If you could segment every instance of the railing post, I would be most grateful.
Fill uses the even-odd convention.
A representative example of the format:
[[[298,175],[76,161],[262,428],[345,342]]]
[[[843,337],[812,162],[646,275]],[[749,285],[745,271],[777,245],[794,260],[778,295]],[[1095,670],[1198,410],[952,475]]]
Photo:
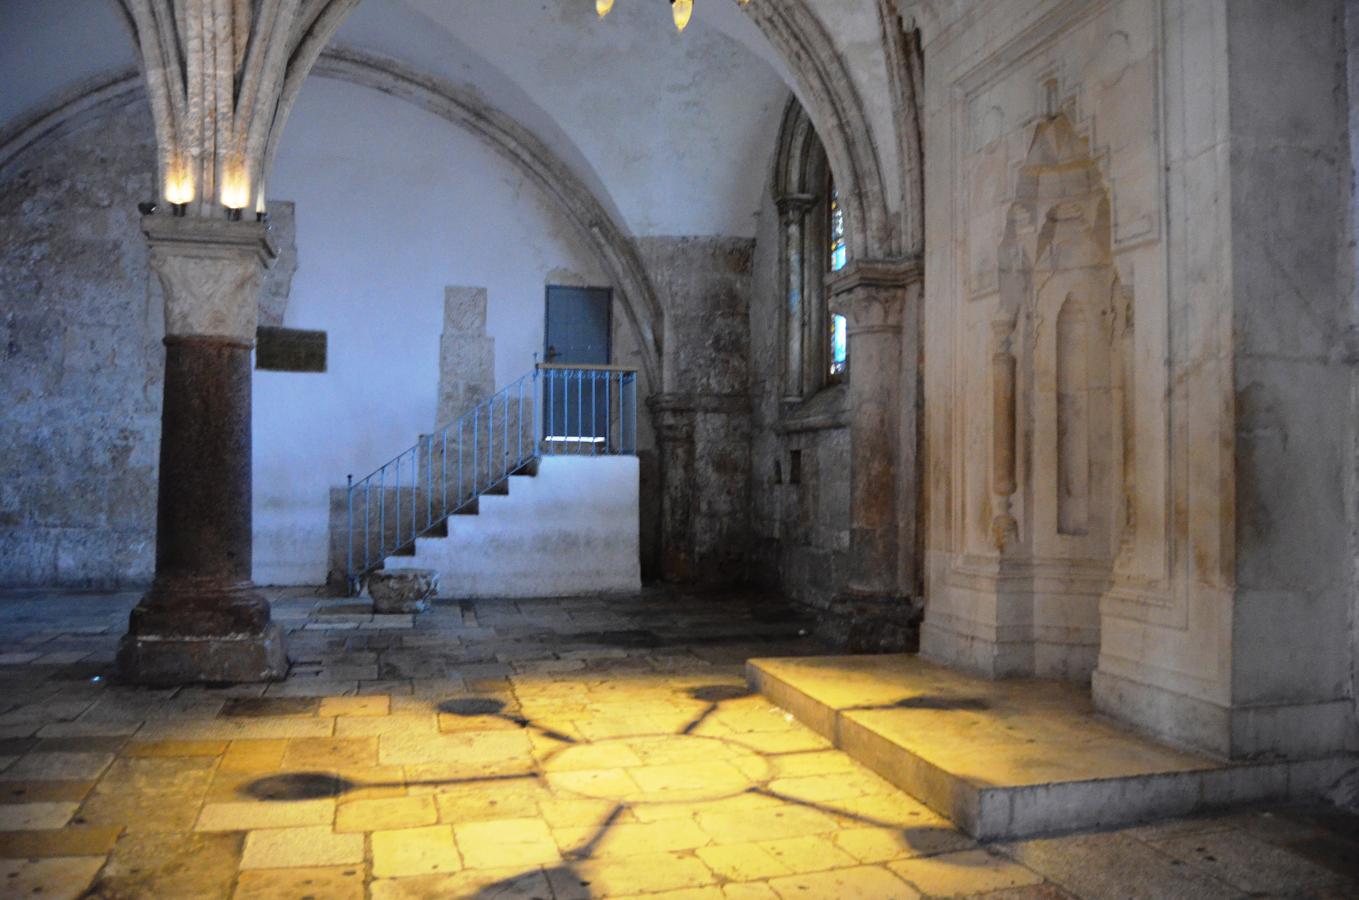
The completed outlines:
[[[379,470],[380,488],[379,544],[378,559],[385,557],[385,552],[386,547],[385,542],[385,476],[386,464]]]
[[[441,518],[446,518],[449,512],[448,505],[447,480],[448,468],[447,464],[448,448],[448,428],[446,425],[441,431],[442,448],[441,453]]]
[[[348,587],[352,595],[354,584],[354,557],[353,546],[354,532],[353,509],[353,476],[351,472],[347,477],[347,523],[346,574]]]
[[[396,488],[396,502],[395,511],[396,533],[394,537],[393,550],[399,548],[401,543],[401,529],[402,525],[401,498],[402,489],[401,472],[401,462],[404,456],[404,451],[396,457],[394,477]]]
[[[363,566],[365,570],[369,567],[371,559],[370,523],[371,519],[371,501],[370,497],[371,475],[363,480],[365,505],[364,516],[364,561]]]

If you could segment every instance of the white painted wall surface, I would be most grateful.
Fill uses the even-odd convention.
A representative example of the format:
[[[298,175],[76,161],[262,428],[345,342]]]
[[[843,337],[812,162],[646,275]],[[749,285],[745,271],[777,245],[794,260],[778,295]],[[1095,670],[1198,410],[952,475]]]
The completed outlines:
[[[698,235],[753,236],[766,162],[789,94],[786,70],[759,30],[728,0],[700,4],[686,33],[676,34],[667,5],[643,0],[621,1],[603,22],[588,0],[363,0],[339,31],[333,43],[377,53],[460,86],[468,86],[533,131],[588,184],[628,230],[639,236]],[[0,128],[92,76],[136,68],[132,39],[113,0],[0,0]]]
[[[639,499],[639,469],[636,457],[548,457],[541,461],[538,476],[511,476],[508,496],[482,496],[479,515],[450,517],[448,538],[418,539],[415,556],[389,558],[387,569],[433,568],[440,576],[440,596],[458,598],[538,598],[640,590],[638,509]]]
[[[444,287],[451,284],[488,287],[488,332],[496,340],[496,380],[500,387],[527,371],[542,343],[544,284],[569,271],[585,283],[607,284],[575,232],[516,171],[474,137],[410,105],[366,88],[315,78],[305,87],[289,124],[269,188],[270,196],[296,201],[299,266],[285,320],[289,327],[324,329],[328,333],[329,356],[326,374],[256,372],[254,387],[255,580],[262,584],[316,584],[325,580],[330,488],[343,485],[346,473],[366,474],[432,429],[435,416]]]
[[[138,66],[130,31],[122,21],[115,0],[0,0],[0,125],[7,124],[81,82],[102,74]]]
[[[496,69],[526,91],[588,159],[633,233],[639,236],[698,235],[753,236],[766,165],[790,91],[771,65],[717,26],[731,24],[714,10],[732,0],[697,3],[692,23],[682,35],[675,31],[668,5],[650,0],[620,0],[601,22],[589,0],[495,0],[493,13],[487,0],[371,0],[370,16],[385,8],[407,17],[414,11],[448,35],[445,41],[463,43],[490,60]],[[360,19],[342,29],[336,40],[365,46],[368,39]],[[755,44],[748,22],[735,32]],[[415,52],[416,41],[401,45],[403,55]],[[512,107],[508,110],[527,121],[530,116]]]

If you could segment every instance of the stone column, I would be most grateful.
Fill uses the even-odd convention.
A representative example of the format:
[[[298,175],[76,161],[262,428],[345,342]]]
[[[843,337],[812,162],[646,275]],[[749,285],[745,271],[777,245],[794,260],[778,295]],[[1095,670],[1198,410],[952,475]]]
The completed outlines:
[[[804,355],[805,343],[803,307],[806,301],[805,276],[803,260],[805,244],[805,222],[807,214],[815,207],[817,197],[810,195],[793,194],[779,197],[776,203],[779,215],[783,246],[780,264],[781,279],[787,300],[782,315],[781,323],[785,345],[782,395],[785,403],[801,402],[807,392],[804,382]],[[819,273],[820,263],[811,268]]]
[[[682,395],[658,394],[648,400],[657,442],[661,480],[661,577],[664,582],[685,583],[696,579],[693,554],[693,509],[696,493],[694,482],[695,445],[695,413]]]
[[[164,289],[166,358],[157,516],[156,572],[152,587],[131,614],[129,628],[119,651],[119,669],[126,681],[155,684],[263,681],[286,676],[287,660],[281,628],[271,620],[269,604],[252,584],[251,431],[251,353],[256,327],[258,298],[264,269],[276,257],[264,224],[186,217],[146,216],[141,224],[150,244],[150,264]]]
[[[898,472],[900,461],[899,438],[902,414],[913,414],[914,409],[903,410],[901,346],[903,321],[908,295],[921,284],[921,271],[917,264],[872,260],[852,262],[829,282],[831,310],[847,318],[851,453],[850,570],[834,611],[836,637],[845,641],[851,650],[900,649],[914,643],[917,608],[901,583],[898,478],[912,478],[913,472]]]

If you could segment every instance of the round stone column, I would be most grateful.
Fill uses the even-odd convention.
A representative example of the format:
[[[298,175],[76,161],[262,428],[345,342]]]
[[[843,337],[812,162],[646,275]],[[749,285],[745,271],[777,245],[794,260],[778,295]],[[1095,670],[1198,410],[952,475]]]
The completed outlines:
[[[264,224],[161,215],[144,216],[142,225],[150,246],[150,264],[164,289],[166,354],[157,511],[156,571],[152,587],[132,612],[118,658],[121,677],[131,682],[155,684],[264,681],[286,676],[287,660],[281,628],[271,620],[269,604],[252,584],[251,407],[251,352],[255,335],[258,298],[263,272],[275,256]]]
[[[914,415],[914,409],[905,410],[902,383],[902,332],[908,297],[920,282],[920,266],[896,261],[860,261],[852,263],[828,283],[831,310],[847,319],[851,457],[850,558],[847,579],[832,611],[831,635],[854,651],[904,649],[914,645],[919,607],[901,583],[899,478],[912,478],[913,471],[901,472],[900,430],[902,414]]]

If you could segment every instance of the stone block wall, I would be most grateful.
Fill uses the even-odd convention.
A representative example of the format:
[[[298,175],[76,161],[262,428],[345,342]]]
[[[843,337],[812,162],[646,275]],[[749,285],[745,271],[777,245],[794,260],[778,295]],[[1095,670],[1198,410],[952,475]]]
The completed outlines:
[[[154,195],[155,158],[149,112],[139,105],[38,144],[11,161],[0,176],[0,397],[4,398],[4,427],[0,429],[0,585],[110,588],[147,582],[152,574],[161,395],[163,318],[157,291],[149,294],[145,243],[138,229],[137,202]]]
[[[850,444],[848,426],[848,385],[828,387],[795,409],[784,404],[782,322],[786,300],[779,278],[779,223],[771,192],[762,209],[755,253],[755,276],[750,308],[752,436],[751,464],[752,579],[764,586],[782,592],[794,601],[826,613],[847,575],[850,538]]]
[[[162,396],[164,315],[160,284],[150,274],[137,204],[155,197],[153,128],[144,102],[138,100],[107,115],[80,118],[20,153],[0,169],[0,395],[5,403],[0,439],[0,587],[45,586],[110,589],[148,584],[154,568],[158,458]],[[267,274],[261,300],[261,322],[281,325],[297,261],[292,203],[270,202],[271,232],[280,250],[279,264]]]
[[[748,314],[754,241],[721,237],[656,237],[637,240],[638,249],[652,279],[665,317],[663,390],[651,397],[651,408],[657,419],[657,447],[662,503],[660,528],[661,576],[671,580],[705,582],[741,582],[748,577],[750,473],[750,408],[749,401],[750,325]]]
[[[444,327],[440,340],[440,360],[438,406],[435,428],[440,428],[454,422],[460,416],[495,393],[495,342],[486,332],[487,306],[488,296],[485,288],[448,286],[445,291],[444,312]]]

